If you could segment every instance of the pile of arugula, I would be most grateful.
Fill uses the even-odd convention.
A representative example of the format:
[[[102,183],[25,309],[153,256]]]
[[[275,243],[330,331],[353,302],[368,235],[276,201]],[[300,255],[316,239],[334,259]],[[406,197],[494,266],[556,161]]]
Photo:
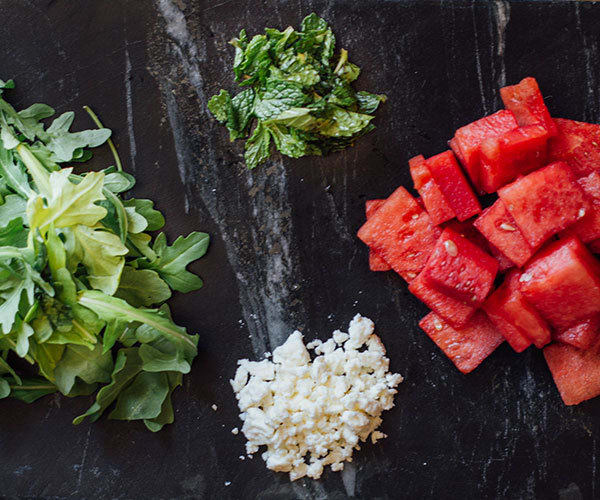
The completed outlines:
[[[356,92],[350,84],[359,77],[360,68],[348,61],[348,51],[341,49],[339,57],[334,58],[335,38],[331,29],[325,21],[313,13],[303,19],[300,32],[289,27],[283,31],[271,28],[249,40],[245,30],[235,39],[230,42],[235,48],[234,70],[236,82],[245,89],[233,97],[225,89],[210,99],[208,106],[216,119],[225,124],[230,133],[230,140],[249,137],[245,144],[245,159],[248,167],[253,168],[266,160],[271,153],[271,142],[282,154],[295,158],[310,155],[320,155],[346,148],[358,137],[374,129],[371,123],[374,113],[386,96],[362,91]]]
[[[112,404],[109,419],[142,420],[152,432],[173,421],[171,394],[188,371],[197,352],[198,338],[173,322],[166,304],[173,290],[188,292],[203,286],[200,278],[185,269],[188,264],[204,255],[209,242],[208,234],[194,232],[168,246],[164,232],[154,238],[145,231],[158,231],[164,224],[164,218],[148,199],[123,198],[121,194],[133,188],[135,179],[123,171],[108,129],[102,127],[96,116],[87,109],[100,129],[69,132],[75,114],[69,111],[54,119],[46,129],[43,121],[54,114],[54,110],[45,104],[35,104],[18,112],[0,97],[0,398],[13,397],[28,402],[57,391],[67,396],[96,394],[95,401],[88,411],[74,420],[76,424],[88,417],[94,422]],[[115,156],[116,167],[76,175],[71,168],[61,168],[60,164],[86,161],[92,157],[89,148],[108,142]],[[13,88],[13,81],[0,81],[0,96],[4,89]]]

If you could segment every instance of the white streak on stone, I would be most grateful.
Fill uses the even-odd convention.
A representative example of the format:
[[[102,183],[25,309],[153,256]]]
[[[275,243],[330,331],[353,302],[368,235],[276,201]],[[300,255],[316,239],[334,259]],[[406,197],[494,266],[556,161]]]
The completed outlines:
[[[489,114],[486,100],[484,90],[484,86],[482,70],[480,52],[478,40],[478,35],[476,19],[475,12],[475,2],[472,5],[472,20],[474,36],[474,42],[476,65],[480,96],[484,113],[485,115]]]
[[[344,485],[348,497],[355,497],[356,475],[356,465],[351,462],[346,462],[342,471],[342,481]]]
[[[585,62],[586,76],[586,101],[585,120],[596,121],[596,108],[594,104],[595,98],[595,93],[594,88],[596,87],[594,75],[592,67],[592,60],[594,60],[595,45],[591,46],[590,45],[583,29],[581,17],[580,6],[578,2],[574,2],[577,30],[579,32],[582,44]],[[589,106],[593,106],[592,112],[588,112]]]
[[[168,74],[161,77],[161,86],[174,141],[180,177],[185,189],[186,210],[189,210],[191,198],[204,206],[219,228],[219,237],[223,240],[229,262],[238,280],[239,298],[245,322],[251,335],[252,348],[257,356],[280,345],[297,321],[290,317],[293,299],[292,294],[297,278],[293,263],[291,208],[288,198],[287,172],[281,161],[242,173],[249,191],[254,192],[252,200],[241,199],[233,209],[235,213],[228,217],[228,210],[236,201],[223,199],[231,189],[222,173],[213,145],[209,143],[204,151],[203,164],[199,163],[190,146],[190,139],[174,94],[174,81]],[[170,46],[189,82],[198,96],[198,114],[209,133],[214,126],[214,122],[206,110],[207,101],[200,66],[206,59],[206,50],[199,50],[189,31],[183,12],[170,0],[157,0],[156,4],[166,23],[166,31],[173,42]],[[243,208],[243,202],[251,207],[252,218],[240,217],[239,210]],[[295,309],[303,309],[300,303]]]
[[[495,0],[492,6],[496,28],[496,55],[499,59],[500,65],[500,73],[497,80],[498,87],[502,87],[506,85],[506,71],[504,55],[506,42],[505,37],[506,29],[510,19],[510,5],[508,1],[502,0]]]
[[[130,170],[134,175],[136,171],[135,162],[137,151],[134,130],[134,121],[132,99],[131,72],[132,69],[129,51],[126,46],[125,55],[125,74],[124,81],[126,93],[126,99],[127,121],[130,152]]]

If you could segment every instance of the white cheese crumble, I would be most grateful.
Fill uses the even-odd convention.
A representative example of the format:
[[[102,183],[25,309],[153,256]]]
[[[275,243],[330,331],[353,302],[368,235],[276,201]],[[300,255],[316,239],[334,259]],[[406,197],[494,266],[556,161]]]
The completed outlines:
[[[266,450],[262,455],[267,467],[275,471],[288,472],[292,481],[305,476],[318,479],[327,465],[334,471],[342,470],[344,461],[352,461],[353,450],[370,437],[373,443],[387,436],[377,430],[382,421],[381,414],[394,406],[393,400],[398,384],[403,380],[401,375],[389,373],[389,363],[382,341],[373,333],[375,324],[369,319],[357,314],[349,325],[348,334],[337,330],[327,342],[314,341],[304,346],[302,333],[294,331],[285,343],[273,351],[272,358],[257,362],[242,359],[231,383],[241,412],[242,432],[247,439],[246,451],[250,459],[264,445]],[[307,347],[317,355],[312,362]]]

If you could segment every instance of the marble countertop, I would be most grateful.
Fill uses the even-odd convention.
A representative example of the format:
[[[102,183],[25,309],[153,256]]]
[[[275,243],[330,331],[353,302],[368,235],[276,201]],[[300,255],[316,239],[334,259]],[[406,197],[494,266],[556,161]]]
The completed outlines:
[[[64,111],[90,105],[112,130],[127,169],[139,178],[135,193],[155,200],[166,216],[170,236],[202,229],[213,236],[209,255],[194,267],[206,281],[203,290],[172,300],[175,319],[200,335],[200,354],[184,386],[175,394],[176,423],[153,435],[140,425],[106,420],[74,427],[70,420],[88,407],[89,398],[47,397],[30,406],[14,401],[0,401],[0,497],[85,498],[249,498],[275,499],[376,498],[598,498],[600,494],[597,466],[600,400],[571,407],[563,406],[540,352],[533,348],[518,356],[505,344],[471,375],[463,377],[416,325],[427,309],[411,296],[399,276],[368,272],[366,248],[354,237],[363,220],[364,200],[386,196],[399,184],[409,185],[408,158],[420,153],[428,156],[442,151],[456,128],[501,107],[498,88],[532,74],[538,79],[554,116],[599,122],[600,118],[600,4],[555,2],[352,0],[125,0],[117,2],[102,0],[0,0],[0,79],[15,78],[18,88],[10,95],[16,106],[42,101]],[[240,424],[235,399],[228,383],[239,358],[260,358],[300,327],[307,339],[328,337],[334,329],[344,327],[357,312],[373,319],[391,357],[391,369],[404,375],[394,408],[385,415],[383,429],[390,437],[375,446],[366,444],[342,473],[326,473],[321,481],[300,480],[291,484],[286,475],[267,471],[260,457],[240,462],[245,440],[229,431]],[[242,161],[243,143],[230,144],[226,132],[206,111],[206,100],[222,87],[234,89],[231,71],[233,52],[227,41],[245,26],[251,35],[266,26],[296,25],[313,10],[332,23],[339,43],[364,70],[357,86],[390,96],[375,120],[378,129],[344,152],[323,158],[274,159],[262,168],[247,172]],[[89,125],[82,112],[75,125]],[[96,161],[110,158],[102,151]]]

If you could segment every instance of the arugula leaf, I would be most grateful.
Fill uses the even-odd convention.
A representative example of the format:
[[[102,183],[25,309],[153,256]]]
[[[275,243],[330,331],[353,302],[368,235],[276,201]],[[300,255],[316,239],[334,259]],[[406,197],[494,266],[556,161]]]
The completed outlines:
[[[131,175],[124,172],[109,172],[105,171],[105,174],[103,187],[111,191],[112,193],[117,194],[128,191],[134,187],[135,183],[135,179]]]
[[[27,209],[29,224],[32,230],[39,229],[42,234],[46,233],[51,223],[57,228],[79,225],[92,226],[108,214],[106,209],[95,204],[96,201],[105,199],[102,190],[104,174],[95,172],[88,172],[78,185],[73,183],[68,179],[72,169],[66,168],[58,172],[52,172],[49,177],[50,192],[45,197],[41,195],[31,197],[28,202]]]
[[[31,403],[44,396],[57,392],[57,389],[55,385],[44,379],[40,378],[28,378],[21,381],[23,383],[10,387],[10,397],[20,400],[27,403]]]
[[[139,270],[129,266],[125,266],[122,273],[118,289],[115,294],[115,296],[125,300],[134,307],[147,307],[164,302],[171,297],[171,292],[169,286],[166,282],[162,280],[157,272],[149,269],[143,269]]]
[[[139,374],[142,369],[142,361],[138,353],[138,348],[131,348],[127,349],[121,349],[118,351],[111,378],[111,383],[103,387],[98,391],[95,402],[85,413],[77,417],[73,420],[73,424],[77,425],[83,422],[84,419],[89,417],[92,422],[96,421],[102,414],[116,399],[121,391],[130,384],[133,379]]]
[[[116,297],[112,297],[97,291],[87,290],[80,293],[78,300],[79,304],[95,312],[99,317],[108,322],[115,321],[126,324],[135,323],[145,324],[153,328],[162,335],[177,343],[189,352],[196,353],[197,336],[192,336],[187,334],[184,328],[178,326],[168,319],[162,316],[155,310],[147,310],[138,309],[130,305],[125,301]]]
[[[0,228],[5,228],[12,222],[20,220],[21,221],[26,220],[26,215],[25,211],[26,207],[26,202],[20,197],[16,195],[9,195],[5,197],[4,202],[0,207]]]
[[[101,228],[93,228],[82,225],[78,225],[71,228],[69,234],[73,236],[67,239],[67,254],[70,260],[70,266],[75,266],[81,262],[86,268],[88,273],[87,278],[91,286],[109,295],[114,294],[118,287],[125,260],[124,256],[128,253],[128,249],[123,244],[118,236]]]
[[[132,198],[128,200],[124,201],[124,206],[130,208],[134,208],[137,213],[146,219],[147,225],[145,230],[154,231],[161,229],[165,225],[165,220],[160,211],[154,209],[154,204],[153,200]]]
[[[109,419],[126,420],[151,419],[158,417],[161,412],[163,403],[169,393],[169,385],[166,373],[155,373],[142,371],[135,378],[132,383],[119,393],[114,410],[109,415]]]
[[[33,192],[31,188],[25,171],[15,160],[11,151],[6,150],[0,140],[0,175],[5,181],[7,185],[23,198],[27,199]]]
[[[95,147],[99,146],[107,141],[111,134],[109,129],[88,130],[77,132],[68,132],[74,119],[74,112],[66,112],[54,120],[43,136],[45,142],[47,147],[55,156],[57,161],[64,162],[71,161],[76,154],[77,151],[85,147]]]
[[[351,145],[355,140],[373,129],[372,118],[380,103],[385,101],[385,96],[354,90],[352,84],[360,75],[360,68],[348,60],[348,52],[341,48],[338,58],[334,57],[336,39],[326,20],[312,13],[303,20],[299,32],[290,27],[282,31],[274,28],[266,28],[264,33],[249,40],[244,30],[230,43],[236,48],[233,69],[237,83],[245,89],[234,97],[224,89],[209,100],[208,107],[218,121],[224,124],[230,132],[230,139],[246,138],[245,159],[247,167],[252,169],[267,160],[271,153],[271,139],[280,153],[295,158],[310,155],[319,155],[343,149]]]
[[[35,358],[39,368],[40,374],[44,376],[48,381],[55,382],[54,370],[61,359],[65,349],[64,345],[51,344],[47,343],[37,343],[33,338],[30,342],[31,355]]]
[[[179,386],[182,385],[182,374],[175,372],[167,372],[166,374],[169,386],[169,390],[167,395],[163,402],[160,413],[157,417],[150,419],[144,419],[144,423],[149,430],[153,432],[157,432],[161,430],[164,425],[172,423],[174,420],[174,414],[171,399],[172,392]]]
[[[63,356],[57,364],[54,370],[56,386],[61,393],[65,395],[73,395],[74,389],[91,389],[93,393],[94,386],[98,383],[106,383],[110,381],[113,365],[112,356],[110,352],[106,353],[102,353],[102,347],[99,345],[92,350],[86,347],[75,345],[68,345],[65,349]],[[78,379],[86,385],[76,386]]]
[[[121,194],[133,188],[136,179],[122,171],[122,164],[109,133],[92,110],[85,108],[99,130],[70,131],[74,116],[72,112],[61,114],[46,130],[44,121],[55,113],[49,105],[37,103],[18,111],[0,97],[0,399],[11,397],[29,402],[58,391],[67,396],[89,395],[97,391],[99,384],[109,384],[99,390],[93,408],[75,420],[97,419],[109,405],[116,403],[110,418],[141,420],[153,433],[173,421],[172,392],[181,382],[183,373],[188,373],[197,351],[198,338],[175,324],[164,301],[171,297],[171,288],[184,291],[200,288],[202,281],[186,269],[188,264],[205,253],[209,238],[203,233],[193,233],[168,247],[164,233],[154,239],[145,232],[161,229],[166,220],[149,199],[123,199]],[[254,110],[255,92],[251,87],[229,100],[225,120],[233,138],[247,134]],[[63,162],[85,162],[93,156],[88,149],[106,142],[114,155],[115,166],[77,176]],[[41,375],[34,378],[21,378],[8,362],[18,355]],[[261,49],[257,44],[245,62],[247,68],[263,67],[270,44]],[[237,43],[242,52],[250,45],[243,31]],[[13,87],[12,81],[0,81],[0,91]],[[268,67],[264,65],[260,78],[266,81]],[[156,303],[161,309],[145,309]],[[113,349],[118,359],[113,366]]]
[[[202,287],[202,280],[196,275],[186,270],[186,267],[192,262],[200,258],[206,253],[209,243],[209,238],[208,234],[199,232],[193,232],[185,237],[180,236],[176,239],[172,246],[168,246],[165,233],[161,233],[157,236],[153,246],[153,250],[157,256],[156,260],[149,263],[142,263],[142,267],[147,267],[156,271],[165,282],[173,289],[185,293],[196,290]]]

